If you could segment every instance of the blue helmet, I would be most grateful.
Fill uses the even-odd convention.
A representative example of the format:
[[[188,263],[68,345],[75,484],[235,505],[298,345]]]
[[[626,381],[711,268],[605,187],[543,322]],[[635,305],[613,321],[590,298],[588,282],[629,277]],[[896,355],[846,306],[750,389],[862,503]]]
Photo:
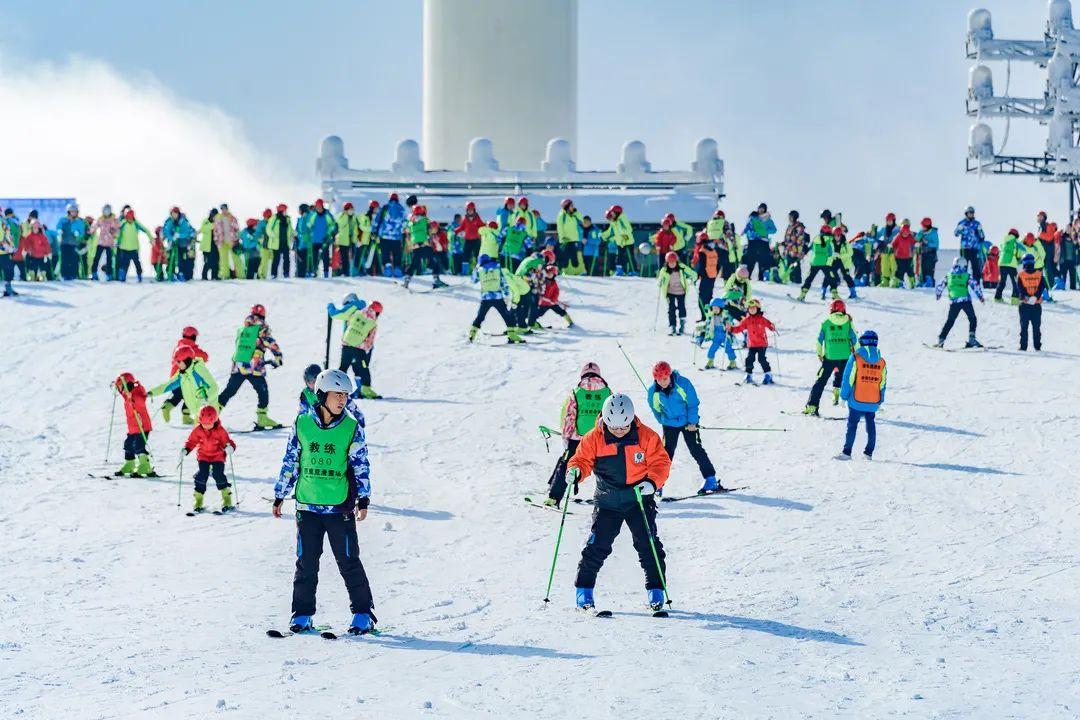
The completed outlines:
[[[479,266],[487,266],[493,264],[497,264],[497,261],[489,255],[484,254],[479,256],[478,261]]]
[[[1029,265],[1034,266],[1036,261],[1034,255],[1030,253],[1026,253],[1021,260],[1021,264],[1025,266]]]
[[[721,298],[713,298],[710,303],[710,308],[721,308],[725,306],[725,301]]]
[[[860,345],[874,347],[878,346],[878,336],[876,332],[872,330],[868,330],[863,332],[859,339]]]

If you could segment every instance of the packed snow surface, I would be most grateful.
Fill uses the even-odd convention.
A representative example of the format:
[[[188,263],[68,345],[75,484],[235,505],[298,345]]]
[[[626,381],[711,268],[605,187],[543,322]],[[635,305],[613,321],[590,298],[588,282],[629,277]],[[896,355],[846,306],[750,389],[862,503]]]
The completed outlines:
[[[780,286],[754,284],[779,332],[779,349],[770,349],[778,386],[737,388],[742,372],[702,371],[704,352],[654,326],[655,284],[642,279],[564,280],[576,331],[547,315],[556,328],[523,348],[464,342],[479,300],[475,285],[417,294],[382,280],[23,285],[24,297],[2,304],[3,371],[0,375],[0,537],[0,716],[33,718],[356,717],[384,718],[1075,717],[1080,713],[1079,489],[1075,481],[1076,393],[1080,300],[1068,292],[1044,313],[1044,352],[1017,353],[1017,309],[977,304],[980,340],[1000,350],[949,353],[923,347],[934,340],[948,306],[930,292],[872,289],[850,307],[857,329],[877,329],[890,374],[874,462],[856,461],[838,462],[845,423],[782,414],[801,410],[818,366],[812,344],[827,306],[819,300],[797,305]],[[156,417],[150,442],[162,480],[92,478],[120,465],[123,422],[120,407],[106,458],[112,378],[128,370],[149,387],[164,379],[181,326],[195,324],[219,384],[226,381],[235,330],[253,302],[263,303],[286,364],[270,374],[271,416],[288,423],[294,415],[303,366],[324,358],[326,304],[350,291],[385,303],[373,363],[375,386],[388,399],[364,402],[371,451],[373,508],[358,530],[384,636],[330,642],[313,635],[270,640],[264,631],[288,626],[295,543],[294,523],[269,514],[286,432],[237,435],[236,471],[241,510],[237,515],[185,517],[192,495],[188,476],[177,508],[177,454],[187,430]],[[583,361],[596,360],[613,387],[632,395],[643,420],[656,427],[618,340],[646,377],[653,361],[666,359],[692,379],[702,396],[703,425],[787,428],[787,433],[706,431],[704,440],[725,484],[750,487],[732,495],[660,505],[659,531],[668,551],[672,617],[654,620],[645,610],[642,572],[625,530],[600,575],[596,598],[614,619],[583,617],[573,610],[573,574],[590,519],[585,505],[568,515],[550,606],[542,602],[560,515],[525,505],[524,495],[541,496],[557,451],[546,452],[537,425],[557,426],[559,408]],[[328,548],[323,558],[317,620],[344,631],[350,617],[344,589]],[[679,448],[667,493],[693,493],[701,479],[684,448]],[[227,428],[246,428],[254,418],[254,392],[246,385],[223,413]],[[955,348],[967,337],[963,316],[948,343]],[[823,415],[847,415],[826,401]],[[502,330],[493,312],[484,329]]]

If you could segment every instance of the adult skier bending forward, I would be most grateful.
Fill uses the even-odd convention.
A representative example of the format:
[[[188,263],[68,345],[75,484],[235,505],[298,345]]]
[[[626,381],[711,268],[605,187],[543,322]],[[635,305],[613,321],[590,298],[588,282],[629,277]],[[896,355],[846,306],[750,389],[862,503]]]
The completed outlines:
[[[595,608],[594,590],[598,572],[612,550],[612,545],[624,522],[630,529],[641,567],[645,573],[649,605],[655,611],[661,611],[665,600],[666,568],[664,548],[657,534],[655,494],[667,481],[671,463],[659,435],[636,418],[631,398],[616,393],[605,400],[601,413],[601,421],[582,438],[576,452],[569,462],[568,478],[573,482],[575,495],[581,480],[592,474],[596,481],[591,531],[580,560],[575,584],[577,608],[587,610]]]
[[[324,536],[328,539],[348,592],[353,615],[348,632],[352,634],[364,634],[372,631],[377,620],[372,612],[373,604],[368,578],[359,557],[356,523],[366,518],[370,492],[369,465],[363,416],[355,417],[345,412],[347,402],[355,387],[346,373],[333,369],[321,372],[315,381],[316,405],[312,410],[298,415],[287,445],[279,478],[275,488],[274,517],[281,518],[281,505],[295,486],[297,537],[297,559],[293,587],[291,632],[313,631],[313,616],[316,610],[316,589]]]

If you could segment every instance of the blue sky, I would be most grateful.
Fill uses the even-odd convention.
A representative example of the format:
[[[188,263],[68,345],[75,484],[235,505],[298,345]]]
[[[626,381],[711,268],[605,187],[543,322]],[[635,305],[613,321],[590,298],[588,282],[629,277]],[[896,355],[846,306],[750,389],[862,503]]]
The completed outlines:
[[[739,215],[763,199],[779,214],[792,206],[814,218],[822,207],[844,210],[849,223],[862,227],[892,209],[916,222],[925,214],[949,229],[966,203],[976,204],[995,235],[1014,225],[1030,225],[1038,208],[1062,215],[1066,206],[1064,186],[1014,178],[974,178],[963,173],[968,120],[963,111],[969,62],[962,56],[968,0],[913,0],[901,3],[818,0],[655,3],[645,0],[581,0],[579,166],[613,168],[624,139],[645,140],[654,168],[686,168],[698,137],[716,137],[727,168],[728,204]],[[155,79],[183,101],[214,106],[237,119],[254,148],[302,181],[312,181],[317,142],[327,133],[341,134],[353,166],[387,167],[399,138],[420,136],[420,0],[326,2],[288,3],[279,1],[152,3],[7,0],[0,10],[0,53],[10,63],[65,62],[73,55],[102,61],[133,82]],[[990,2],[998,37],[1036,37],[1043,31],[1046,4],[1041,0]],[[1043,133],[1013,123],[1008,151],[1041,152]],[[1030,68],[1013,67],[1012,91],[1029,95],[1041,92],[1041,77]],[[996,88],[1004,87],[1004,66],[994,66]],[[997,122],[994,137],[999,145],[1005,126]]]

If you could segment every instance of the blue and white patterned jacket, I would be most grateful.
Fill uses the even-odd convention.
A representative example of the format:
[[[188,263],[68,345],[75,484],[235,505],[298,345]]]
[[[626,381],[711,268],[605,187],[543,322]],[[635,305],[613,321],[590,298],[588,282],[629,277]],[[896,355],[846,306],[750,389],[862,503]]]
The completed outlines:
[[[313,512],[319,514],[343,514],[352,513],[356,498],[370,498],[370,468],[366,440],[365,424],[362,413],[357,409],[357,426],[348,453],[348,467],[355,484],[347,502],[337,506],[311,505],[296,503],[296,510]],[[291,494],[299,476],[301,450],[294,423],[285,451],[278,480],[275,486],[275,498],[283,500]],[[318,427],[335,427],[350,413],[344,413],[328,426],[324,425],[313,407],[307,414],[313,417]]]

